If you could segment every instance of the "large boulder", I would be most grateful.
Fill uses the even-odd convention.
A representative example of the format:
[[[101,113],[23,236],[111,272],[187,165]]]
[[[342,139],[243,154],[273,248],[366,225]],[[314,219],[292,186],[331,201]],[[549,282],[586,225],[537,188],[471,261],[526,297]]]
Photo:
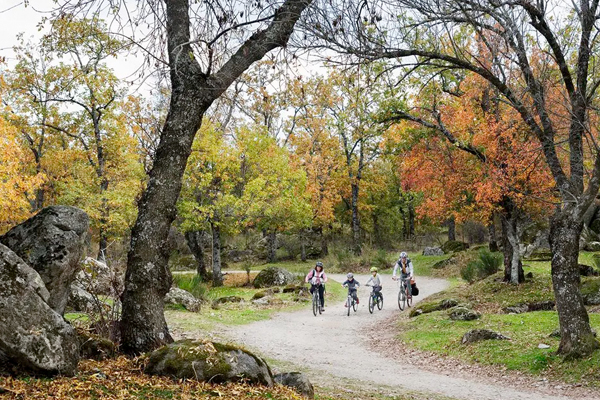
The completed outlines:
[[[53,206],[42,209],[38,214],[12,229],[0,238],[0,242],[12,250],[28,265],[38,272],[50,294],[48,305],[59,314],[63,314],[68,301],[71,285],[80,267],[80,260],[83,256],[85,244],[88,237],[89,219],[86,213],[78,208],[65,206]]]
[[[74,375],[79,359],[79,346],[75,331],[59,314],[50,308],[46,301],[50,296],[37,272],[30,267],[9,248],[0,243],[0,353],[2,353],[0,365],[5,373],[17,373],[22,372],[46,375]]]
[[[425,247],[425,248],[422,253],[423,256],[440,256],[445,254],[443,250],[439,247]]]
[[[246,381],[251,383],[272,386],[273,382],[272,374],[267,364],[260,358],[246,351],[233,346],[207,341],[184,340],[175,342],[156,350],[150,354],[149,361],[145,369],[145,374],[167,376],[178,379],[195,379],[202,381],[218,383],[234,381]]]
[[[314,399],[314,388],[307,376],[299,372],[291,372],[287,373],[282,373],[274,375],[274,381],[279,384],[290,387],[294,389],[299,393],[304,396],[310,399]]]
[[[199,300],[190,293],[180,288],[172,287],[166,295],[164,300],[165,304],[169,304],[182,305],[185,309],[189,311],[196,312],[200,310],[201,306],[201,301]]]
[[[284,286],[293,283],[296,279],[295,275],[288,271],[282,268],[278,267],[268,267],[259,272],[259,273],[254,279],[253,284],[255,288],[262,288],[276,286]]]

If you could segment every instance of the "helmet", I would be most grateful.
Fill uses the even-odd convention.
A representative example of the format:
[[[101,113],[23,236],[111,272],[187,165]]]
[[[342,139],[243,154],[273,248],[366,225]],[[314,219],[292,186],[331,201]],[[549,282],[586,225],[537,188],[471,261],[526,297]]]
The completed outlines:
[[[348,279],[352,279],[353,277],[353,273],[348,273],[347,276]]]
[[[371,267],[370,270],[370,272],[376,272],[378,271],[377,267]]]
[[[323,268],[323,263],[319,261],[317,261],[315,267],[319,267]]]
[[[407,258],[407,253],[403,251],[402,253],[401,251],[400,258]]]

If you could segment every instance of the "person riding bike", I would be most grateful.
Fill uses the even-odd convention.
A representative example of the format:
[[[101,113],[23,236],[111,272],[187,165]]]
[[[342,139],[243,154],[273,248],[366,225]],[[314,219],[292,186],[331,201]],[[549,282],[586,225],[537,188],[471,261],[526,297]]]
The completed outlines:
[[[347,279],[343,284],[342,282],[342,287],[347,287],[348,289],[350,294],[352,295],[356,302],[356,304],[359,304],[359,299],[357,295],[357,290],[360,285],[360,283],[354,279],[353,273],[348,273],[347,275]],[[349,304],[345,304],[346,308]]]
[[[318,261],[315,266],[315,268],[310,271],[305,278],[305,282],[310,282],[311,284],[310,293],[313,294],[314,290],[318,290],[320,298],[321,306],[321,311],[324,311],[324,296],[325,288],[324,283],[327,282],[327,277],[323,270],[324,268],[322,262]]]
[[[375,267],[371,267],[370,271],[371,271],[372,275],[365,285],[369,286],[370,282],[372,287],[373,287],[373,291],[376,292],[379,297],[383,300],[381,279],[378,274],[378,269]]]
[[[413,265],[406,252],[401,252],[400,256],[394,267],[392,279],[397,281],[397,271],[401,272],[400,273],[400,277],[406,284],[408,292],[408,297],[412,296],[412,290],[411,281],[414,277]]]

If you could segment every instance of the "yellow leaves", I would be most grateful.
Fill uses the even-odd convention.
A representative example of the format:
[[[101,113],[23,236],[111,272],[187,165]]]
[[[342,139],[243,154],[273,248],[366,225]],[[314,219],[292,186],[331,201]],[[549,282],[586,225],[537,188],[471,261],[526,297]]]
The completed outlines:
[[[17,139],[16,129],[9,125],[4,119],[0,118],[0,211],[0,234],[15,224],[21,222],[31,216],[31,205],[28,200],[34,198],[36,189],[42,186],[44,175],[33,172],[29,168],[32,158],[27,149],[23,148]]]

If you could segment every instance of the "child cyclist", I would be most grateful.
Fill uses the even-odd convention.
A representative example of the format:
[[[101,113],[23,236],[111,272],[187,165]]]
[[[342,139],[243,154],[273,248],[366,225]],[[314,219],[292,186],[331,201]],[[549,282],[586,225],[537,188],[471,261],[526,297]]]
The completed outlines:
[[[321,304],[321,311],[324,311],[324,296],[325,288],[324,283],[327,282],[327,277],[323,270],[323,263],[321,261],[316,262],[315,268],[310,271],[305,278],[305,282],[310,282],[311,284],[310,293],[313,294],[314,290],[318,290],[320,298]]]
[[[397,281],[397,272],[400,271],[400,279],[405,281],[408,292],[408,296],[411,297],[412,295],[412,290],[411,281],[414,277],[413,265],[411,261],[408,257],[406,252],[401,252],[400,257],[396,263],[394,267],[392,279]]]
[[[382,289],[381,280],[378,274],[378,269],[375,267],[371,267],[370,271],[371,271],[372,275],[365,285],[366,286],[372,286],[374,291],[375,291],[381,300],[383,300]]]
[[[347,275],[347,279],[343,284],[342,282],[342,287],[347,287],[350,293],[356,301],[356,304],[359,304],[359,300],[357,294],[357,290],[360,285],[360,283],[354,279],[353,273],[348,273]],[[345,308],[349,305],[345,303]]]

